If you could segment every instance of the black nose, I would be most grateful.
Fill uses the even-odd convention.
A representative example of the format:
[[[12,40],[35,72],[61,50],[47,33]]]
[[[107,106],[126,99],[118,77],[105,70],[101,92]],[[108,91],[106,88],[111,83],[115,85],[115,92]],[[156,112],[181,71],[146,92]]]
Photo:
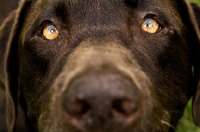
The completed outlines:
[[[113,72],[112,73],[106,72],[102,73],[102,72],[96,73],[91,73],[78,76],[72,80],[70,82],[62,96],[62,103],[63,109],[66,114],[72,120],[71,124],[78,128],[82,129],[86,131],[95,131],[99,130],[106,131],[113,131],[117,132],[117,131],[126,129],[130,125],[128,124],[133,124],[135,120],[139,119],[139,112],[141,105],[140,93],[139,90],[134,83],[131,78],[128,77],[119,73]]]

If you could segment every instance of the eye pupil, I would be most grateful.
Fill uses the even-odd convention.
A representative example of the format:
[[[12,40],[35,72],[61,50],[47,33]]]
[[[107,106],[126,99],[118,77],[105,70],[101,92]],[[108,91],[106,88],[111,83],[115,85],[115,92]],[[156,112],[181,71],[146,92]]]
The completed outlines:
[[[154,24],[154,23],[151,19],[147,19],[144,24],[146,27],[152,28]]]
[[[55,33],[56,32],[56,28],[52,25],[48,26],[48,29],[50,33]]]
[[[52,40],[58,37],[59,36],[59,32],[54,25],[50,25],[46,26],[43,30],[43,35],[46,39],[51,40]]]

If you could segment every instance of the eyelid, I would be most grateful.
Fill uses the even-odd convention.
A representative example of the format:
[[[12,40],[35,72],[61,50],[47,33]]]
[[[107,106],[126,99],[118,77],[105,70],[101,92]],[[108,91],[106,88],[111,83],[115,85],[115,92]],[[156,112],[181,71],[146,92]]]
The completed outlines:
[[[161,19],[158,15],[151,13],[147,14],[146,13],[146,17],[145,15],[144,20],[150,18],[148,19],[152,19],[155,20],[160,26],[162,30],[166,25],[167,25],[165,21],[164,21],[162,17]]]
[[[43,30],[43,28],[49,25],[54,25],[55,26],[53,22],[49,20],[45,20],[41,22],[40,21],[39,28],[39,34],[41,34]]]
[[[152,19],[159,23],[157,20],[157,16],[153,14],[147,14],[144,18],[144,20],[148,19]]]

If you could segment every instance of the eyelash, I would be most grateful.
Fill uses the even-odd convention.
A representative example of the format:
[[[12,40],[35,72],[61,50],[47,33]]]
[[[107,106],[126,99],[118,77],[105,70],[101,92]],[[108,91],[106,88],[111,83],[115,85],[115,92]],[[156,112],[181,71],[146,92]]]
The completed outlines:
[[[153,14],[148,14],[143,18],[146,19],[152,19],[156,21],[160,26],[161,24],[161,22],[159,21],[157,16]]]

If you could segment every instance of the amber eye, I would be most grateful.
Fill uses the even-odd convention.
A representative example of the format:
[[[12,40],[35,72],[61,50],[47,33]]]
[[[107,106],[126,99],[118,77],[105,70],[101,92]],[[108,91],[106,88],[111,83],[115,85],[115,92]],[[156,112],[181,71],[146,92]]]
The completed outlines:
[[[54,25],[47,25],[43,30],[43,35],[46,39],[51,40],[52,40],[58,37],[59,36],[59,32]]]
[[[160,27],[158,23],[158,22],[153,19],[146,19],[142,25],[141,24],[141,29],[149,33],[153,33],[152,34],[157,32],[158,31]]]

